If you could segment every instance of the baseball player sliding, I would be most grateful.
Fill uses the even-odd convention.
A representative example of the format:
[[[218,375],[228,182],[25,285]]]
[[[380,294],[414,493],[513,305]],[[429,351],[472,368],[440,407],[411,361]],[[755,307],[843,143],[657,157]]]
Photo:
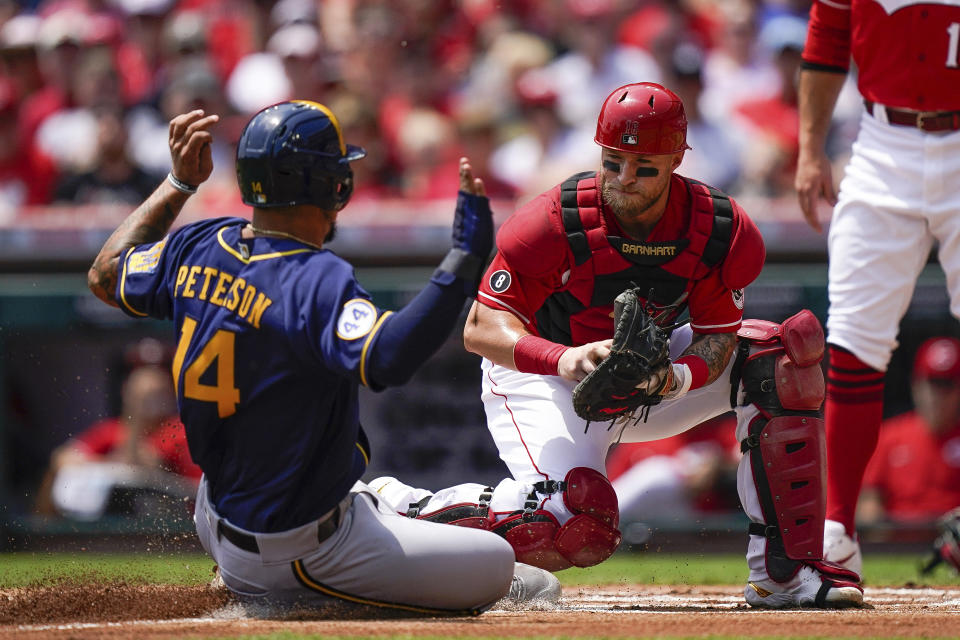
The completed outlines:
[[[352,267],[323,246],[333,233],[339,213],[350,199],[353,184],[350,163],[364,158],[365,150],[345,143],[336,117],[322,104],[296,100],[275,105],[255,114],[242,133],[237,151],[237,175],[244,202],[253,207],[253,222],[240,218],[207,219],[167,233],[187,199],[212,172],[210,145],[218,116],[194,111],[172,119],[169,138],[173,168],[167,179],[106,241],[89,272],[89,287],[99,298],[132,316],[173,319],[178,340],[173,366],[174,384],[192,458],[203,470],[194,518],[201,543],[217,562],[223,583],[244,600],[281,612],[292,606],[356,605],[376,610],[431,615],[476,615],[507,595],[516,600],[560,597],[559,581],[544,570],[515,563],[512,546],[489,531],[454,528],[400,517],[360,481],[371,451],[358,419],[358,386],[377,388],[401,384],[441,345],[457,321],[467,297],[475,295],[483,264],[493,245],[493,224],[482,181],[474,178],[467,159],[461,159],[459,197],[450,252],[417,297],[396,313],[378,309],[354,277]]]
[[[844,607],[863,603],[857,574],[821,561],[824,516],[822,419],[818,411],[823,398],[823,331],[811,312],[802,312],[782,323],[742,321],[743,289],[757,277],[764,260],[764,245],[755,225],[734,200],[716,189],[674,173],[686,150],[686,119],[680,98],[659,84],[641,83],[618,87],[601,106],[595,140],[600,147],[599,169],[573,176],[520,208],[497,233],[498,252],[483,278],[463,334],[467,349],[482,355],[482,395],[491,434],[512,475],[493,488],[470,483],[431,493],[385,476],[369,483],[388,504],[411,517],[493,530],[511,542],[519,561],[552,570],[595,565],[610,556],[619,544],[617,497],[603,472],[606,453],[613,442],[634,442],[669,437],[735,407],[743,456],[738,475],[740,499],[752,521],[747,556],[750,572],[745,594],[748,604],[765,607]],[[683,311],[689,311],[690,324],[669,333]]]
[[[885,372],[918,277],[936,240],[939,260],[947,276],[951,314],[960,316],[960,0],[822,0],[813,3],[800,81],[800,151],[795,184],[806,221],[819,232],[816,204],[820,196],[835,206],[829,232],[829,312],[827,324],[829,359],[825,413],[829,465],[825,557],[859,572],[863,561],[855,529],[855,512],[865,470],[876,447],[881,420]],[[824,147],[833,110],[852,57],[858,67],[858,86],[866,104],[857,138],[837,196]]]

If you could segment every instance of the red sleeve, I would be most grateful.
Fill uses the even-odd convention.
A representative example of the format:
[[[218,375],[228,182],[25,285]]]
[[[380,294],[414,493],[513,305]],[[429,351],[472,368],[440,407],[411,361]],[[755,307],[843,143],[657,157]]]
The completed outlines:
[[[743,314],[743,290],[732,290],[722,283],[719,271],[714,270],[706,277],[696,282],[691,291],[688,301],[692,329],[697,333],[706,334],[727,333],[734,332],[739,329]]]
[[[730,201],[733,211],[732,222],[733,226],[729,249],[727,255],[721,264],[720,271],[723,283],[730,289],[742,289],[754,281],[761,271],[765,261],[765,245],[760,231],[752,220],[731,197]]]
[[[115,418],[108,418],[93,424],[89,428],[72,438],[73,442],[94,455],[102,456],[111,452],[124,440],[125,431],[119,420]]]
[[[811,7],[807,36],[802,57],[806,68],[810,68],[831,71],[846,72],[850,64],[851,42],[851,0],[816,0]]]
[[[172,420],[164,425],[151,436],[151,443],[160,455],[163,462],[163,467],[167,470],[192,479],[199,479],[202,473],[199,467],[193,462],[188,449],[184,426],[179,420]]]
[[[530,331],[536,333],[534,314],[542,305],[546,298],[562,286],[563,273],[568,268],[570,251],[560,220],[558,207],[559,187],[539,196],[516,211],[502,226],[497,235],[497,253],[480,284],[477,300],[489,307],[509,311],[518,317]]]

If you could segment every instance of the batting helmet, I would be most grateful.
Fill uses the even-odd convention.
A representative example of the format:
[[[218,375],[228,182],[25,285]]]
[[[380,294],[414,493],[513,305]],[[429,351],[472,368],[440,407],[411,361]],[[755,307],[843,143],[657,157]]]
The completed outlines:
[[[604,102],[598,119],[595,140],[600,146],[625,152],[650,155],[675,153],[690,148],[686,143],[687,122],[682,102],[677,95],[659,84],[645,82],[622,86],[610,94]]]
[[[248,205],[265,208],[309,204],[328,210],[339,210],[347,203],[353,191],[353,173],[348,163],[364,157],[367,152],[360,147],[344,143],[339,123],[333,113],[324,105],[308,101],[289,101],[267,107],[253,116],[244,129],[238,142],[236,168],[243,202]]]

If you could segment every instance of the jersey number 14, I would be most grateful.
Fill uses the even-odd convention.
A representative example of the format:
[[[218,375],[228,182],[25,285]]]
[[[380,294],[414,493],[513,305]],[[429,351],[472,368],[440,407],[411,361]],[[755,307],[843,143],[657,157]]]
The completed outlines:
[[[240,400],[240,392],[235,386],[235,334],[230,331],[219,329],[203,346],[200,352],[187,366],[183,374],[183,397],[195,400],[216,403],[219,417],[224,419],[236,412],[236,407]],[[180,375],[186,355],[198,322],[189,316],[184,316],[182,328],[173,363],[174,386],[179,386]],[[201,378],[216,361],[216,384],[205,384],[200,382]]]

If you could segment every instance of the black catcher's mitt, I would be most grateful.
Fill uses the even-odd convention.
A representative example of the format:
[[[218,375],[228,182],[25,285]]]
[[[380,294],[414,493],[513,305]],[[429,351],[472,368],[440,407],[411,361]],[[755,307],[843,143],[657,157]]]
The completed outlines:
[[[579,417],[590,421],[610,421],[639,407],[658,404],[662,399],[662,391],[669,378],[669,336],[666,330],[657,325],[639,298],[639,288],[626,290],[615,298],[614,307],[615,330],[610,353],[597,368],[575,386],[572,397],[574,409]]]
[[[960,508],[949,511],[939,519],[938,524],[940,534],[934,542],[930,557],[921,570],[921,574],[928,574],[938,565],[942,563],[946,564],[956,573],[960,574]]]

